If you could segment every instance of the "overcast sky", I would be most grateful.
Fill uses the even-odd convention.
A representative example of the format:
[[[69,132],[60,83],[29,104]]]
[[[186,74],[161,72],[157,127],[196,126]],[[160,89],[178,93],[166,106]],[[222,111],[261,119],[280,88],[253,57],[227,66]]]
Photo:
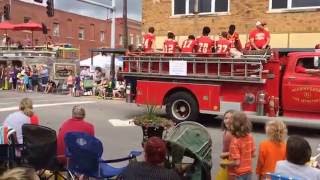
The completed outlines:
[[[111,14],[104,8],[91,5],[81,2],[77,0],[54,0],[55,4],[55,8],[87,16],[103,19],[111,18]],[[128,2],[128,16],[129,18],[141,21],[141,0],[127,0]],[[115,0],[116,2],[116,9],[117,17],[122,17],[123,0]],[[91,0],[104,4],[111,5],[111,0]],[[23,0],[21,1],[33,2],[33,0]],[[46,0],[43,0],[43,3],[46,4]]]

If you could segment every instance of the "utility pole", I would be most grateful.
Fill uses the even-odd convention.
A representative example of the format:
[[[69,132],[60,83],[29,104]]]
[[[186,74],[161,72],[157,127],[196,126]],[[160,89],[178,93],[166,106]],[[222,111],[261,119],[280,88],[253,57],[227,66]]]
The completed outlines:
[[[117,0],[112,0],[112,16],[111,33],[111,48],[115,48],[115,29],[116,13],[116,7],[115,9],[116,4],[115,1]],[[115,55],[113,52],[111,56],[110,71],[110,78],[113,80],[115,80]]]
[[[116,37],[115,32],[115,22],[116,16],[115,18],[116,14],[115,1],[116,0],[112,0],[112,8],[110,9],[112,12],[112,17],[111,32],[111,48],[115,48],[115,35]]]
[[[124,24],[123,39],[123,45],[126,50],[128,47],[128,28],[127,13],[127,0],[123,0],[123,20]]]

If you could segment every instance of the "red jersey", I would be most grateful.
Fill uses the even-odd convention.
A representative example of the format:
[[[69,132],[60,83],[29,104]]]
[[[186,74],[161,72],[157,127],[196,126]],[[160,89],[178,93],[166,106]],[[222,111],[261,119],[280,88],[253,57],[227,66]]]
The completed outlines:
[[[224,38],[222,38],[216,42],[216,53],[222,54],[226,54],[226,55],[230,54],[230,51],[232,42]]]
[[[144,46],[144,51],[147,52],[153,51],[153,48],[152,47],[155,41],[155,35],[151,33],[146,33],[148,34],[145,34],[143,38],[144,40],[143,44]]]
[[[30,123],[35,125],[39,125],[39,120],[38,116],[34,114],[34,116],[33,114],[30,118]]]
[[[249,35],[249,39],[251,40],[252,39],[254,40],[254,44],[260,49],[265,45],[267,41],[270,37],[270,33],[267,31],[265,30],[255,29],[251,31]]]
[[[197,53],[208,54],[212,53],[212,49],[214,46],[214,41],[207,36],[202,36],[196,39],[197,47]]]
[[[241,42],[240,41],[239,34],[236,32],[235,31],[232,35],[230,34],[229,33],[227,38],[230,42],[231,40],[231,48],[235,48],[239,50],[243,49],[242,48]]]
[[[170,39],[166,39],[164,43],[164,45],[163,52],[166,53],[175,53],[176,49],[180,48],[179,47],[178,42],[176,40]]]
[[[195,52],[196,45],[196,41],[192,39],[188,39],[186,40],[182,43],[182,47],[181,52],[187,53],[191,53]]]

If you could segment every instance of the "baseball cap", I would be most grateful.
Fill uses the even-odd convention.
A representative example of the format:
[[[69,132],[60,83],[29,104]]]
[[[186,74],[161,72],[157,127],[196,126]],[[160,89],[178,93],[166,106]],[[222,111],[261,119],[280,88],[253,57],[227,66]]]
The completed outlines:
[[[262,22],[261,21],[257,21],[256,24],[256,26],[258,26],[262,25]]]

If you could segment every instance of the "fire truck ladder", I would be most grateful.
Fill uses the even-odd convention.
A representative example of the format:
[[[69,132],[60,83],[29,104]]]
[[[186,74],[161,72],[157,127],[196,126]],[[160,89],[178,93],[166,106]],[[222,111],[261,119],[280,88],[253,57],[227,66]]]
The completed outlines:
[[[265,83],[266,80],[262,78],[263,68],[263,64],[266,63],[270,56],[262,55],[256,55],[244,56],[240,58],[216,57],[194,57],[186,56],[170,57],[161,55],[157,56],[141,56],[138,55],[134,56],[124,56],[124,64],[125,68],[123,74],[126,77],[149,78],[172,79],[191,80],[214,81],[244,82],[255,83]],[[185,61],[187,65],[187,75],[174,75],[170,74],[170,61]]]

